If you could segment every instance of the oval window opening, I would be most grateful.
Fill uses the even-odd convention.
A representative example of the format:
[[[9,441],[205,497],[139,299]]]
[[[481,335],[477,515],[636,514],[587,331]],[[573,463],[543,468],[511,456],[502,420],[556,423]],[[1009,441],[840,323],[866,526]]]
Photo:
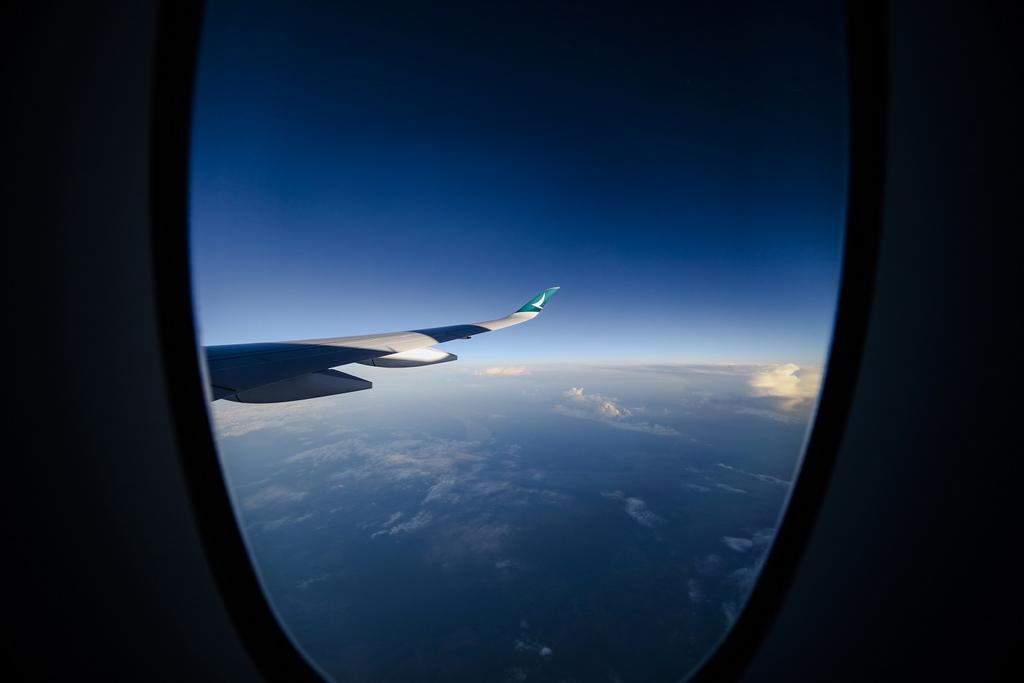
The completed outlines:
[[[443,8],[419,4],[297,6],[209,1],[199,59],[191,160],[191,241],[197,317],[210,371],[211,410],[222,467],[246,543],[270,605],[294,643],[323,675],[335,680],[578,681],[678,681],[690,675],[729,631],[756,581],[796,478],[830,343],[842,252],[847,160],[845,55],[841,3],[786,3],[786,7],[538,5]]]

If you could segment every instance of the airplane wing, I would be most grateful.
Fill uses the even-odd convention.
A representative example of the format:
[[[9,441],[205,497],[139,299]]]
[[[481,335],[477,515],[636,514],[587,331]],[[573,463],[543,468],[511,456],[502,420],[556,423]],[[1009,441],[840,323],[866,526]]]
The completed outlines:
[[[559,288],[553,287],[543,291],[515,312],[503,318],[467,324],[381,334],[284,342],[225,345],[204,347],[212,400],[225,399],[249,403],[269,403],[291,401],[350,392],[372,388],[371,382],[331,369],[339,366],[356,363],[381,367],[414,367],[455,360],[457,356],[430,346],[457,339],[468,339],[475,335],[515,325],[536,317]]]

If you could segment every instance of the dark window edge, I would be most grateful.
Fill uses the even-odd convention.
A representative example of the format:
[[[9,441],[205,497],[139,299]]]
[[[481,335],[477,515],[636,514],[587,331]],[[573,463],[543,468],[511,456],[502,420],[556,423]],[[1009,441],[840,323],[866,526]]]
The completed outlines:
[[[849,163],[845,242],[832,341],[813,425],[809,434],[800,469],[775,538],[754,587],[735,624],[689,679],[689,683],[738,680],[743,676],[780,612],[818,519],[818,515],[827,492],[853,400],[868,328],[882,221],[887,148],[886,9],[884,2],[850,0],[845,7],[849,114]]]
[[[270,607],[251,562],[235,516],[221,469],[207,410],[207,400],[193,310],[189,238],[189,185],[190,141],[195,79],[203,13],[203,2],[192,0],[162,3],[159,12],[150,123],[150,208],[153,269],[155,276],[156,305],[165,376],[180,461],[204,552],[229,617],[252,660],[267,680],[299,682],[323,680],[287,636]]]

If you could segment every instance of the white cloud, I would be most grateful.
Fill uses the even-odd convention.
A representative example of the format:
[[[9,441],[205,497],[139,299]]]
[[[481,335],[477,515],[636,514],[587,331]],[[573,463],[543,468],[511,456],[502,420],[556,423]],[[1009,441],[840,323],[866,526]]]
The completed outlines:
[[[286,459],[287,464],[301,464],[311,471],[320,468],[331,468],[336,470],[326,477],[334,483],[372,479],[381,479],[392,482],[406,482],[425,479],[438,482],[447,477],[455,477],[460,473],[472,471],[486,460],[486,454],[481,452],[479,443],[434,437],[416,439],[404,436],[382,443],[372,443],[360,436],[351,437],[301,452]]]
[[[623,502],[623,511],[643,527],[652,528],[664,522],[663,518],[651,511],[644,500],[634,497],[627,497],[620,491],[613,491],[611,492],[602,492],[602,496],[609,499]]]
[[[475,371],[474,374],[480,376],[521,376],[529,374],[528,369],[524,366],[494,366]]]
[[[224,400],[214,402],[209,406],[215,432],[218,439],[227,439],[236,438],[255,431],[266,429],[280,429],[290,432],[311,432],[325,421],[336,422],[339,412],[352,412],[352,408],[346,409],[338,404],[339,399],[336,397],[306,401],[270,404],[242,404]],[[346,427],[339,427],[336,432],[347,431]]]
[[[625,417],[631,415],[631,411],[625,408],[621,408],[613,402],[609,400],[603,400],[598,403],[597,408],[598,413],[603,416],[613,418]]]
[[[390,442],[373,442],[358,432],[326,445],[307,449],[289,459],[291,465],[299,467],[311,479],[331,485],[347,482],[349,486],[396,485],[416,493],[424,508],[411,520],[412,512],[380,510],[367,534],[395,538],[431,527],[429,561],[449,563],[463,558],[486,556],[488,563],[507,561],[497,568],[502,572],[514,566],[508,554],[512,537],[524,530],[500,523],[502,518],[488,516],[500,509],[541,504],[565,505],[567,496],[537,486],[528,469],[494,471],[494,450],[518,450],[518,446],[455,440],[431,436],[419,438],[400,431]],[[667,522],[641,498],[617,491],[605,495],[636,523],[650,529]],[[266,487],[244,500],[247,508],[302,500],[308,495],[301,484]],[[477,514],[469,524],[448,524],[448,506],[454,505]],[[720,558],[711,555],[697,563],[700,572],[724,574]],[[748,473],[720,462],[720,469],[767,481],[770,476]],[[710,481],[690,485],[691,490],[702,492],[714,484]],[[273,528],[280,528],[295,518],[271,521]],[[748,537],[739,542],[747,547],[761,542]],[[722,490],[739,492],[743,490],[723,484]],[[581,387],[574,394],[589,396]],[[770,537],[770,531],[751,535]],[[738,573],[730,580],[741,581]]]
[[[554,653],[550,647],[532,641],[525,638],[520,638],[515,641],[515,650],[523,652],[534,652],[542,657],[549,657]]]
[[[607,423],[611,426],[620,429],[658,435],[669,436],[676,436],[680,433],[675,429],[658,424],[643,422],[620,422],[616,421]]]
[[[287,526],[295,525],[313,517],[314,513],[310,512],[305,514],[296,516],[288,516],[266,522],[262,525],[263,531],[272,531]]]
[[[744,494],[749,493],[745,490],[722,483],[715,484],[716,487],[731,493]]]
[[[809,366],[802,367],[793,363],[781,364],[783,365],[763,366],[749,378],[749,383],[755,396],[769,397],[777,399],[780,408],[787,411],[807,406],[817,397],[822,377],[820,368]]]
[[[302,500],[309,495],[307,491],[299,491],[282,486],[276,485],[271,485],[260,490],[244,499],[243,503],[243,507],[252,510],[261,508],[271,505],[297,502]]]
[[[690,578],[687,583],[688,591],[688,596],[691,602],[695,604],[704,600],[705,596],[703,591],[701,588],[699,583],[696,579]]]
[[[423,503],[426,503],[437,500],[446,499],[450,502],[457,502],[459,497],[451,492],[455,487],[458,480],[453,476],[444,476],[428,489],[427,495],[423,498]]]
[[[427,556],[429,562],[448,565],[469,557],[506,557],[508,541],[519,529],[492,516],[504,510],[539,506],[564,506],[570,498],[562,493],[542,487],[543,473],[533,470],[508,467],[509,458],[515,459],[522,448],[516,444],[457,440],[431,436],[415,438],[400,431],[391,441],[372,441],[360,433],[295,454],[287,461],[292,470],[312,483],[331,487],[344,486],[346,490],[367,490],[377,487],[402,490],[420,498],[420,512],[379,510],[368,532],[373,538],[405,536],[431,526]],[[450,515],[451,506],[458,506],[458,518],[470,521],[455,523]]]
[[[778,484],[776,485],[788,486],[792,482],[770,475],[750,472],[724,463],[717,463],[716,466],[723,469],[756,479],[765,483]]]
[[[495,569],[507,576],[521,565],[517,561],[509,557],[509,541],[521,530],[514,525],[496,520],[494,515],[490,511],[476,515],[465,522],[457,522],[446,516],[441,518],[445,523],[437,526],[431,539],[431,545],[424,558],[430,563],[447,567],[468,559],[475,561],[483,560],[494,565]]]
[[[732,549],[738,552],[744,552],[755,546],[764,547],[770,544],[774,537],[774,529],[770,528],[766,528],[758,531],[753,534],[751,538],[735,537],[723,537],[723,542]]]
[[[563,396],[571,400],[570,406],[560,404],[555,406],[555,412],[571,417],[596,420],[613,427],[625,430],[667,436],[674,436],[679,434],[677,430],[662,425],[628,419],[636,412],[645,412],[638,408],[630,409],[618,403],[616,399],[593,393],[586,393],[583,387],[572,387],[563,393]]]
[[[628,515],[633,518],[640,524],[645,527],[652,528],[664,520],[649,509],[645,501],[641,499],[630,497],[625,500],[625,510]]]
[[[296,588],[300,590],[305,590],[312,585],[326,581],[331,578],[331,574],[320,574],[315,576],[303,579],[296,582]]]
[[[387,529],[375,532],[370,537],[375,538],[382,535],[394,536],[404,534],[412,533],[430,524],[433,518],[430,512],[420,511],[412,518],[404,522],[394,525]]]
[[[744,552],[754,546],[753,540],[747,538],[733,537],[723,537],[723,543],[731,549],[737,552]]]
[[[385,522],[380,525],[382,527],[390,527],[396,523],[400,519],[405,515],[402,511],[397,511],[390,516]]]
[[[723,615],[730,626],[734,623],[738,615],[739,610],[737,604],[734,602],[726,602],[722,604]]]
[[[631,416],[632,412],[627,408],[621,407],[616,404],[615,400],[598,394],[587,394],[582,387],[573,387],[563,393],[564,396],[571,399],[577,403],[587,406],[601,416],[614,418]]]

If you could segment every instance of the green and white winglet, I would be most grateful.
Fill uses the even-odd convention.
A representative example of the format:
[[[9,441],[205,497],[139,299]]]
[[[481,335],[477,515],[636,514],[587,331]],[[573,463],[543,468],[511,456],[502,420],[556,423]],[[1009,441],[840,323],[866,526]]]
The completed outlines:
[[[495,330],[524,322],[534,318],[543,311],[544,307],[550,299],[561,288],[557,287],[552,287],[545,290],[533,298],[516,311],[510,315],[500,319],[475,323],[475,325],[486,328],[488,330]]]
[[[559,291],[560,287],[552,287],[545,290],[518,310],[517,313],[530,313],[537,314],[541,312],[548,301],[552,297]]]

